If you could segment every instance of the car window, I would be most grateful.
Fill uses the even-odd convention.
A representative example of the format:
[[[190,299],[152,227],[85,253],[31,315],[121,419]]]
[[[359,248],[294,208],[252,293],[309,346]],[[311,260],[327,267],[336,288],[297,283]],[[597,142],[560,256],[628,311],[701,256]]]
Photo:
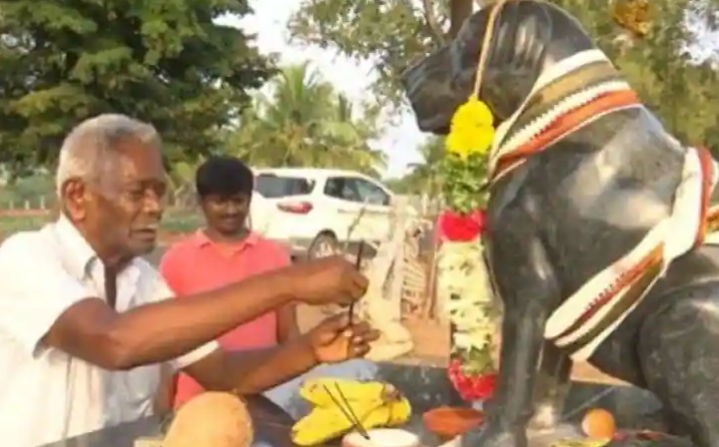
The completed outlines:
[[[371,204],[376,205],[384,205],[389,203],[389,196],[380,188],[372,183],[362,179],[349,177],[332,177],[327,180],[324,191],[325,194],[331,197],[354,202]]]
[[[324,190],[325,195],[335,198],[355,202],[362,202],[361,198],[354,185],[351,178],[341,177],[331,177],[327,179]]]
[[[314,188],[315,184],[314,180],[298,177],[279,176],[274,174],[258,174],[255,179],[255,190],[265,198],[277,198],[310,194]]]
[[[389,205],[389,195],[380,187],[368,181],[361,179],[354,179],[354,184],[362,202],[374,205]]]

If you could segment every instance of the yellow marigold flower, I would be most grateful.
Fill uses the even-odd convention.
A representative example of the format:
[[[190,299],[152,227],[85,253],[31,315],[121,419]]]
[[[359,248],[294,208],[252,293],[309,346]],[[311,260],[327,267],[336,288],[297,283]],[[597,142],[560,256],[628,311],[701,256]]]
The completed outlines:
[[[475,98],[471,98],[457,109],[452,118],[451,123],[450,132],[446,140],[446,146],[448,151],[457,155],[464,159],[474,153],[485,154],[490,150],[494,136],[495,130],[493,124],[493,116],[488,106],[483,102]]]
[[[651,28],[654,12],[649,0],[611,0],[610,5],[612,17],[616,23],[633,34],[638,37],[642,37],[646,36]]]

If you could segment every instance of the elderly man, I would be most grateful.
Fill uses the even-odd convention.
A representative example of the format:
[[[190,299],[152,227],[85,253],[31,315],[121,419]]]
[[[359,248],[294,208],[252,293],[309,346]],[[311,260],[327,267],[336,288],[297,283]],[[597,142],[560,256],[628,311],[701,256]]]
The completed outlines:
[[[166,182],[158,134],[152,126],[120,115],[102,115],[82,123],[69,134],[61,148],[56,185],[63,210],[60,219],[38,231],[19,233],[6,240],[0,248],[0,443],[5,447],[34,447],[151,414],[153,396],[159,384],[161,364],[166,363],[192,377],[206,389],[257,393],[291,379],[321,363],[338,362],[364,355],[377,334],[365,325],[348,326],[341,318],[326,321],[307,335],[273,349],[244,353],[224,353],[213,340],[239,325],[292,302],[349,304],[363,295],[368,283],[349,263],[337,258],[288,267],[181,299],[169,299],[172,294],[156,270],[138,256],[153,250],[162,213]]]

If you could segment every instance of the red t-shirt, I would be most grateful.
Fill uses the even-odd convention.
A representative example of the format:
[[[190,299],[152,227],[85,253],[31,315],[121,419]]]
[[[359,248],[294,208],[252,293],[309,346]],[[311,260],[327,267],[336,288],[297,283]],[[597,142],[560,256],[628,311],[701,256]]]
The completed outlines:
[[[280,245],[253,233],[231,250],[227,250],[226,244],[221,250],[203,231],[199,231],[187,239],[171,246],[164,255],[160,264],[160,270],[170,288],[180,297],[217,288],[230,283],[288,265],[291,261],[288,252]],[[277,330],[278,320],[276,312],[271,312],[236,328],[222,336],[218,341],[224,350],[246,350],[272,347],[278,344]],[[174,402],[176,407],[203,391],[202,387],[190,377],[184,374],[179,374]]]

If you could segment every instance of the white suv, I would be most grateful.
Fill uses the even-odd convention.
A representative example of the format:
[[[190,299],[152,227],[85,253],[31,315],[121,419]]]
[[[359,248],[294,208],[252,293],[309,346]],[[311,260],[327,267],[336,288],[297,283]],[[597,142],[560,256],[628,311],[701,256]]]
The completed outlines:
[[[362,241],[380,242],[387,239],[391,233],[391,206],[394,199],[393,193],[379,182],[358,172],[341,170],[304,168],[270,168],[255,170],[255,189],[250,212],[250,221],[253,229],[269,238],[289,245],[294,256],[306,256],[313,258],[336,252],[347,242],[351,251]]]

